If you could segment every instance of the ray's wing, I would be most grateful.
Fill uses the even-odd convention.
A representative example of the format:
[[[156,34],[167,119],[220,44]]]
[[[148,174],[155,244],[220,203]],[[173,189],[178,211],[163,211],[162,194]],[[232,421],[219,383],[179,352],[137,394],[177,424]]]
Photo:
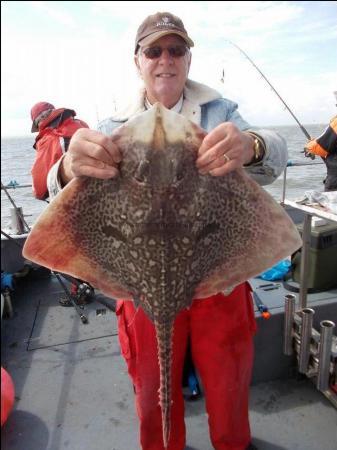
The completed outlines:
[[[131,298],[130,292],[112,277],[112,273],[99,264],[88,254],[84,251],[83,238],[77,218],[82,214],[86,214],[86,207],[80,204],[82,195],[87,189],[92,179],[86,178],[75,178],[66,186],[60,194],[56,196],[47,208],[41,215],[30,233],[23,250],[24,257],[42,266],[85,280],[109,296],[116,298]],[[90,199],[86,198],[93,208],[98,207],[94,198]]]
[[[225,177],[208,179],[208,191],[212,197],[213,204],[212,215],[213,219],[209,218],[209,222],[214,221],[219,225],[216,242],[211,252],[215,267],[200,283],[194,293],[197,298],[207,297],[228,288],[232,288],[269,268],[282,259],[289,256],[303,244],[296,227],[284,209],[262,188],[240,168]]]

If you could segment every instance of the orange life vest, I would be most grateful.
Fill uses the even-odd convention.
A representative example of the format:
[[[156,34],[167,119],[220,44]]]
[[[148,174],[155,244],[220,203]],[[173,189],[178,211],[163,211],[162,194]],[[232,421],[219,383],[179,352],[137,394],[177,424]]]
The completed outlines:
[[[307,152],[323,157],[321,158],[326,158],[330,154],[337,154],[337,116],[335,116],[330,122],[329,126],[326,129],[320,136],[315,139],[310,140],[305,147]]]

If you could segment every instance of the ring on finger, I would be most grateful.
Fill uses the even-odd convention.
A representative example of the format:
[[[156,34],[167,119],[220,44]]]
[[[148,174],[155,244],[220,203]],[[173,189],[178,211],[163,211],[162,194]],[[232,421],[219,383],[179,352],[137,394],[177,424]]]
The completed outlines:
[[[223,157],[225,161],[225,163],[227,163],[231,160],[229,156],[225,153],[224,155],[223,153]]]

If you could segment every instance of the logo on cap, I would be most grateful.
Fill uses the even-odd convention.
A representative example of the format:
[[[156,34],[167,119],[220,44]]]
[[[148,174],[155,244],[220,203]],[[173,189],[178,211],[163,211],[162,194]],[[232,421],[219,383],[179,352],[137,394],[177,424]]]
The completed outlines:
[[[171,20],[169,17],[165,16],[160,19],[162,20],[156,23],[156,27],[175,27],[177,26],[173,23],[169,21]]]

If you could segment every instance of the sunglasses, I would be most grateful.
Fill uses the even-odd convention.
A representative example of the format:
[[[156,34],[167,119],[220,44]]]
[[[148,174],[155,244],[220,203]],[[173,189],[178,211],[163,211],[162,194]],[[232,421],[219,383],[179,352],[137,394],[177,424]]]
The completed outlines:
[[[186,46],[182,45],[178,45],[174,46],[171,46],[166,48],[162,48],[158,46],[149,47],[143,50],[142,51],[146,58],[151,59],[155,59],[159,58],[164,50],[167,50],[170,56],[170,57],[177,58],[182,57],[188,52],[188,48]]]

